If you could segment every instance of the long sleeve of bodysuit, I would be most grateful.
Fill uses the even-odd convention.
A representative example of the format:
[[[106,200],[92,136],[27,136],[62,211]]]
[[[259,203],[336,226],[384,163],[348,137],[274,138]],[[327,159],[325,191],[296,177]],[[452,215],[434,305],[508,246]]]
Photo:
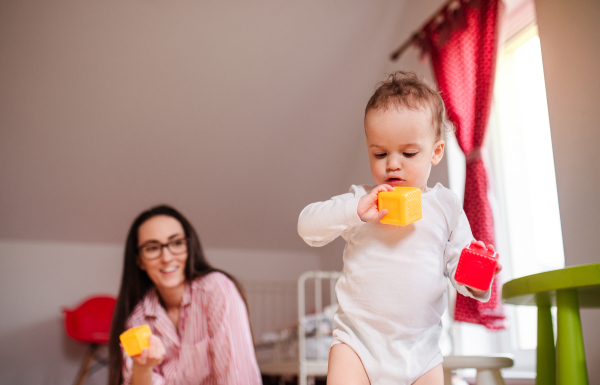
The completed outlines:
[[[298,222],[298,233],[307,244],[314,247],[324,246],[342,234],[346,230],[363,223],[357,213],[358,202],[361,196],[364,195],[364,187],[352,185],[349,193],[336,196],[326,201],[313,203],[305,207],[300,214]]]

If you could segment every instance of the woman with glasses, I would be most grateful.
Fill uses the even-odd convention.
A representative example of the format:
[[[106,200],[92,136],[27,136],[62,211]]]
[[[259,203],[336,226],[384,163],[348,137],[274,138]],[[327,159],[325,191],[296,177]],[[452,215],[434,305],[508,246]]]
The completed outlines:
[[[205,258],[196,232],[187,219],[173,208],[166,206],[158,206],[140,214],[132,224],[126,242],[122,282],[114,313],[109,344],[109,385],[137,384],[261,384],[261,379],[253,347],[246,305],[241,287],[233,277],[226,273],[211,267]],[[137,356],[127,357],[119,345],[119,335],[125,330],[148,323],[152,331],[149,348]]]

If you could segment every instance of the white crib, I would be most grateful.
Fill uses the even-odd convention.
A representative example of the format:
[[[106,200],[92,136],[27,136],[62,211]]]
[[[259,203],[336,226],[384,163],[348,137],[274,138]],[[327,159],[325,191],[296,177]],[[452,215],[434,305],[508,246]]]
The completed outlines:
[[[265,314],[269,308],[282,308],[282,292],[289,292],[289,286],[281,282],[270,286],[278,293],[266,293],[264,284],[259,290],[255,289],[261,284],[251,283],[248,289],[248,299],[253,325],[256,325],[255,344],[259,366],[263,375],[278,376],[297,376],[300,385],[306,385],[314,382],[315,378],[320,377],[325,378],[327,374],[327,362],[329,346],[331,342],[332,320],[334,309],[337,305],[334,287],[341,272],[309,271],[302,274],[295,285],[296,289],[296,295],[293,301],[296,305],[296,316],[293,323],[289,323],[291,311],[288,305],[284,310],[286,315],[276,314]],[[270,324],[279,324],[279,329],[271,333],[263,333],[269,330],[264,327],[265,320],[260,317],[271,317]],[[264,302],[261,298],[257,298],[257,294],[266,295],[271,295],[278,305],[274,306]],[[270,334],[270,339],[260,339],[264,334]],[[257,309],[261,309],[261,314],[256,314]]]

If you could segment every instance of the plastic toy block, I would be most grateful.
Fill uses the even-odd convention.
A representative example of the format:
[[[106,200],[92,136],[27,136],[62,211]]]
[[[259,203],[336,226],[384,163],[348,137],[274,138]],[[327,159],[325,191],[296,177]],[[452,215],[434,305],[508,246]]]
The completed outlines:
[[[388,209],[388,213],[380,222],[385,224],[400,225],[407,225],[422,218],[421,191],[418,187],[408,187],[396,186],[393,191],[383,191],[378,194],[378,206],[379,210]]]
[[[142,325],[142,326],[131,328],[126,331],[119,336],[120,340],[124,350],[127,355],[132,356],[139,355],[143,349],[149,347],[149,338],[152,334],[149,325]]]
[[[460,257],[455,276],[456,281],[466,285],[480,290],[487,291],[490,287],[496,269],[498,256],[497,253],[484,248],[477,244],[470,244],[467,248],[463,249]]]

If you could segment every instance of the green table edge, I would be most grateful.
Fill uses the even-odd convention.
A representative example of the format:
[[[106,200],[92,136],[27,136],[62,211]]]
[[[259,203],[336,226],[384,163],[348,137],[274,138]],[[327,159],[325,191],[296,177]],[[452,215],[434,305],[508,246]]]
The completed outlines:
[[[559,290],[570,289],[577,289],[590,286],[591,287],[600,286],[600,263],[567,267],[561,269],[544,272],[526,276],[514,279],[505,283],[502,288],[502,302],[510,304],[520,304],[519,301],[511,301],[511,299],[516,299],[523,296],[540,293],[546,293]]]

